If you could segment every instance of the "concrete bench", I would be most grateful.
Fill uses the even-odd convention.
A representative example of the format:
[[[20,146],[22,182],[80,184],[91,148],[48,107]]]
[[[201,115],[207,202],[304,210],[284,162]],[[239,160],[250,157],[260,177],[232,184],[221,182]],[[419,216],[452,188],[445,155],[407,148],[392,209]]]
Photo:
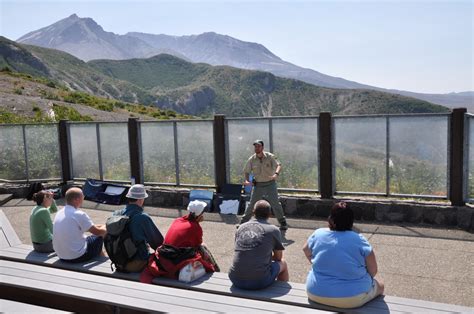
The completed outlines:
[[[7,299],[76,312],[106,313],[141,312],[191,312],[195,313],[212,312],[242,312],[261,313],[282,311],[287,312],[300,312],[301,308],[288,305],[282,305],[269,302],[250,300],[243,303],[241,299],[234,297],[223,296],[206,293],[159,286],[142,284],[137,282],[125,282],[124,280],[77,272],[12,261],[0,260],[0,275],[2,279],[0,290],[2,297]],[[308,312],[309,308],[302,311]]]
[[[0,311],[4,313],[31,313],[54,314],[59,314],[72,313],[66,311],[58,310],[45,307],[37,306],[25,303],[17,302],[9,300],[0,299]]]
[[[14,246],[22,244],[22,243],[12,226],[9,221],[5,214],[0,209],[0,248],[2,248]]]
[[[343,310],[314,303],[308,300],[304,284],[288,282],[276,282],[270,287],[257,291],[251,291],[239,289],[233,286],[226,273],[212,273],[188,284],[165,278],[154,278],[153,283],[157,285],[212,294],[216,296],[221,296],[245,298],[247,303],[252,300],[272,303],[277,306],[298,306],[298,311],[308,309],[353,313],[390,313],[413,312],[445,313],[460,312],[473,313],[474,309],[460,306],[404,298],[384,296],[378,298],[357,309]],[[114,278],[118,278],[133,281],[139,281],[139,274],[128,274],[112,272],[108,258],[102,257],[85,263],[73,264],[61,262],[55,254],[45,254],[34,252],[30,245],[18,244],[0,249],[0,259],[39,265]]]
[[[150,285],[139,283],[139,273],[128,274],[112,272],[109,259],[105,257],[101,257],[89,262],[77,264],[65,263],[59,260],[55,253],[47,254],[34,252],[32,246],[22,244],[4,213],[0,210],[0,290],[3,299],[13,300],[20,303],[7,304],[16,311],[23,309],[30,304],[77,312],[102,312],[106,313],[149,312],[248,312],[256,313],[265,312],[309,312],[323,313],[323,311],[286,304],[281,304],[264,300],[244,300],[234,295],[217,295],[211,291],[205,292],[195,291],[162,285]]]
[[[5,204],[12,199],[13,199],[13,194],[0,194],[0,206],[4,205]]]

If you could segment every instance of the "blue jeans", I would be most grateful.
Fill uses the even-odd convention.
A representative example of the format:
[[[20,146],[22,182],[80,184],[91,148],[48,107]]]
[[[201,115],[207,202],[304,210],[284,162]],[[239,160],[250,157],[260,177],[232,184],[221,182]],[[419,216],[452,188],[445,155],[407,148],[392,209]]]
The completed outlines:
[[[271,267],[271,271],[270,275],[264,278],[256,280],[244,280],[236,278],[230,278],[234,286],[242,289],[251,290],[256,290],[265,288],[271,285],[275,280],[278,276],[280,272],[280,266],[278,262],[272,260]]]
[[[61,261],[72,263],[78,263],[85,262],[101,255],[103,243],[103,238],[99,236],[91,235],[86,238],[87,244],[86,252],[81,256],[75,259],[71,260],[67,260],[61,259]]]

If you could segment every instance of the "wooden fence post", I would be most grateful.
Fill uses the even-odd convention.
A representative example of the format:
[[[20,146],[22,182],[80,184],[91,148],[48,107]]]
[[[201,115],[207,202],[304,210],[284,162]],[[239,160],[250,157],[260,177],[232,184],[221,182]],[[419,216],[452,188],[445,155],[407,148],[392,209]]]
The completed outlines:
[[[216,192],[219,193],[221,192],[223,186],[227,183],[226,154],[226,149],[225,126],[225,115],[215,115],[214,118],[213,130],[214,136],[214,152],[215,170],[215,174]]]
[[[141,159],[140,134],[138,118],[129,118],[128,123],[128,135],[129,143],[130,165],[131,175],[135,180],[136,184],[144,184]]]
[[[466,108],[457,108],[452,110],[450,127],[450,158],[449,191],[449,200],[451,201],[451,205],[456,206],[464,206],[465,204],[463,184],[464,182],[464,154],[465,118]]]
[[[69,150],[70,141],[68,129],[68,120],[60,120],[58,126],[59,145],[62,171],[62,183],[66,185],[68,181],[72,180],[70,151]]]
[[[332,130],[332,120],[331,113],[327,112],[321,112],[319,116],[319,124],[318,122],[319,129],[318,134],[319,138],[318,142],[319,142],[319,189],[322,199],[329,199],[333,198],[334,194],[333,161],[333,149],[332,145],[333,141],[332,139],[333,135]]]

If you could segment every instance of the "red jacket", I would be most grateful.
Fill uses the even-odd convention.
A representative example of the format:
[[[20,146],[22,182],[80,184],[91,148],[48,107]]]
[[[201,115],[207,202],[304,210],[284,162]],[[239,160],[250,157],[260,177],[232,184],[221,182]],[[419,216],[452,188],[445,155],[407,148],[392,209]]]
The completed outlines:
[[[203,258],[199,250],[197,250],[195,256],[181,261],[176,264],[171,260],[162,256],[160,257],[159,249],[154,253],[156,254],[150,256],[148,265],[142,273],[140,277],[140,282],[151,283],[154,277],[162,276],[173,279],[177,279],[179,275],[179,271],[186,265],[191,262],[198,261],[202,263],[207,272],[215,272],[215,266]],[[175,219],[167,233],[163,245],[170,245],[179,248],[191,247],[197,249],[202,243],[202,229],[198,222],[188,220],[188,215],[180,218]]]
[[[169,229],[165,237],[163,244],[172,245],[176,247],[191,247],[198,248],[202,243],[203,232],[200,224],[196,221],[192,221],[188,220],[188,214],[187,216],[181,217],[174,220]]]

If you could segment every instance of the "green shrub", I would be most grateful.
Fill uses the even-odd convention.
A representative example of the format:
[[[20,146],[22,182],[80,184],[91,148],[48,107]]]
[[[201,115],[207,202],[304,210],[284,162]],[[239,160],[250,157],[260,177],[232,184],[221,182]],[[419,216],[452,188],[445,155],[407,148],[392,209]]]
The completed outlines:
[[[93,121],[93,120],[90,116],[86,115],[82,115],[75,109],[71,107],[59,105],[57,104],[53,104],[53,110],[55,114],[55,120],[57,121],[61,120],[80,121]]]
[[[13,114],[14,113],[7,112],[0,109],[0,123],[5,124],[18,123],[22,123],[26,122],[27,119],[21,116]]]
[[[112,112],[114,107],[113,104],[109,103],[101,103],[99,104],[98,104],[96,108],[100,110],[105,111]]]
[[[166,115],[170,117],[176,117],[176,112],[173,111],[168,109],[167,111],[166,109]]]
[[[82,104],[89,105],[91,106],[96,104],[94,100],[95,97],[88,94],[82,92],[74,91],[64,96],[64,100],[65,102]]]
[[[35,106],[33,109],[33,110],[35,113],[35,115],[33,119],[36,122],[48,122],[51,120],[48,118],[43,117],[43,113],[40,109],[39,107]]]
[[[59,101],[60,100],[59,96],[50,92],[48,92],[44,97],[47,99],[51,100],[55,100]]]
[[[56,84],[52,81],[50,81],[45,85],[52,88],[56,88]]]
[[[43,98],[51,100],[60,100],[60,97],[56,94],[44,89],[39,89],[39,92]]]
[[[126,107],[126,104],[122,102],[116,101],[114,104],[114,106],[118,108],[123,109]]]

